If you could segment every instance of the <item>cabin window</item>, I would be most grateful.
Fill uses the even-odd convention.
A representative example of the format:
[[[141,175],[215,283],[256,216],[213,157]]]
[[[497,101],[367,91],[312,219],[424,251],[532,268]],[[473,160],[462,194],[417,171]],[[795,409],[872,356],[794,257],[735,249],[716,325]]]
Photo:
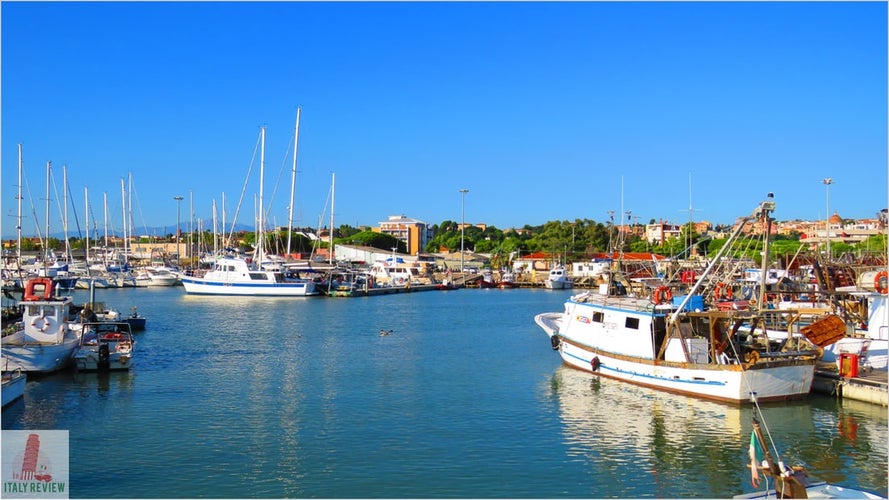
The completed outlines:
[[[626,328],[637,329],[639,328],[639,318],[631,317],[627,317],[625,322],[625,326]]]
[[[265,273],[249,273],[251,280],[261,280],[265,281],[267,279]]]
[[[604,314],[601,312],[594,312],[593,315],[592,320],[593,322],[602,323],[604,320]]]

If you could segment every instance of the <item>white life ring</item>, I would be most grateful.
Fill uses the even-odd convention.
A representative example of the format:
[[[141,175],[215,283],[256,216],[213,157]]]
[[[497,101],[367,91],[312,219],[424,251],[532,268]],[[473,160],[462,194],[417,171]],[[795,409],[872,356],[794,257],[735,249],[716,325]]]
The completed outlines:
[[[34,327],[39,329],[42,332],[46,332],[51,325],[51,318],[46,317],[44,312],[39,316],[33,318],[30,324]],[[38,320],[42,320],[43,324],[38,328],[37,325]]]
[[[396,284],[401,285],[402,285],[405,283],[405,279],[402,277],[400,277],[396,279]]]

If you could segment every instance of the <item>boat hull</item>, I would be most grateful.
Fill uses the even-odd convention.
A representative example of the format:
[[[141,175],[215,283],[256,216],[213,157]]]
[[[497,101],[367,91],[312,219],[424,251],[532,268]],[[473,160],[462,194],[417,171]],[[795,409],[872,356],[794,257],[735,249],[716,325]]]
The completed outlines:
[[[318,293],[313,283],[292,283],[288,282],[280,283],[248,283],[213,281],[207,281],[191,277],[181,277],[182,284],[187,294],[204,295],[226,295],[249,296],[268,296],[291,297],[317,295]]]
[[[550,280],[548,279],[544,281],[544,287],[548,289],[569,289],[573,288],[573,283],[569,281],[565,280]]]
[[[4,372],[2,376],[2,391],[0,391],[2,395],[2,407],[5,407],[22,397],[24,393],[27,377],[25,373],[20,371],[15,371],[13,372]]]
[[[25,342],[19,343],[14,340],[4,341],[2,348],[3,355],[8,359],[8,369],[19,368],[23,371],[33,373],[48,373],[60,370],[70,365],[72,355],[78,344],[78,338],[72,335],[66,337],[64,341],[59,343]]]

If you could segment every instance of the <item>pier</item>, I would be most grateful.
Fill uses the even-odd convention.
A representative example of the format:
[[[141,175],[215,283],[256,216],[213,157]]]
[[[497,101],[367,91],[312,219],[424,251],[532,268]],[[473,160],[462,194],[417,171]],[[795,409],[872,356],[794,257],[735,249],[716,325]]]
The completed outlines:
[[[819,365],[816,369],[815,378],[811,391],[835,396],[839,398],[866,402],[889,407],[889,384],[887,384],[887,370],[867,369],[853,377],[840,376],[834,363]]]

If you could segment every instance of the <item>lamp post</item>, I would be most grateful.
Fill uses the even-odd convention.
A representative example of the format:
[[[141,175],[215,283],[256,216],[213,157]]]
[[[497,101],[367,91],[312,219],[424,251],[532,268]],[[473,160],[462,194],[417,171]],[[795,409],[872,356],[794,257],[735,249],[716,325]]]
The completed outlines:
[[[460,189],[459,191],[461,194],[461,277],[463,277],[463,281],[465,285],[465,280],[464,247],[465,225],[465,195],[470,190],[466,189]]]
[[[829,187],[833,182],[832,178],[823,178],[822,183],[826,185],[826,231],[825,236],[827,239],[827,249],[828,259],[832,258],[831,257],[831,250],[830,227],[829,198]]]
[[[181,202],[184,198],[181,196],[174,196],[173,200],[177,201],[177,215],[176,238],[176,242],[177,264],[181,263],[180,240],[179,228],[180,224],[180,214]]]

